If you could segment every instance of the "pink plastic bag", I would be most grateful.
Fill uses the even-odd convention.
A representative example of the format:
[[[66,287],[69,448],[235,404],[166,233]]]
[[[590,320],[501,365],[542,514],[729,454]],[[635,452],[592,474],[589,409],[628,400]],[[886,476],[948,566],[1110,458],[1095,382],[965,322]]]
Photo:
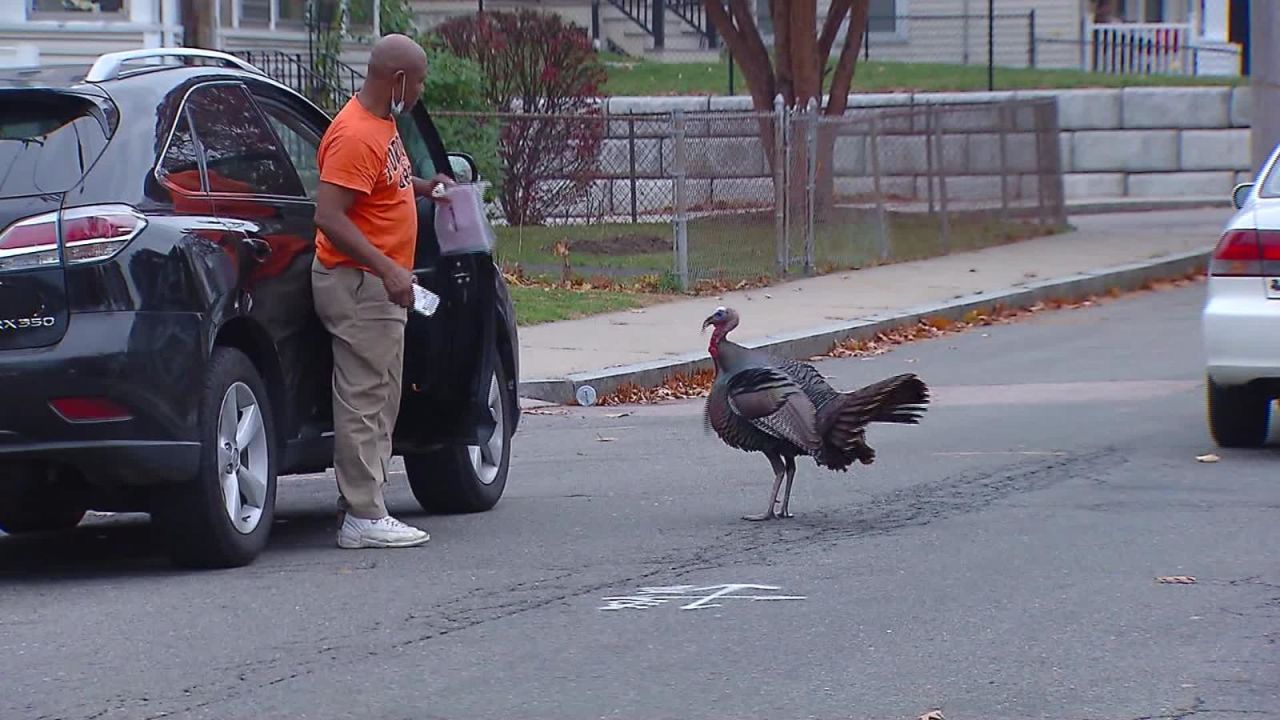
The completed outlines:
[[[485,215],[482,196],[482,186],[478,184],[459,184],[446,188],[445,195],[449,200],[449,204],[437,205],[435,213],[435,228],[442,255],[476,252],[493,252],[495,241],[493,230]]]

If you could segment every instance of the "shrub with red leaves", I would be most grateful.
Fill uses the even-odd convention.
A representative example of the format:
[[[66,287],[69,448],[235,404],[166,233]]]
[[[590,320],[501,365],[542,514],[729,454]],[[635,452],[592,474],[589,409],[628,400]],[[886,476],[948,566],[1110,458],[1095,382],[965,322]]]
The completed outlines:
[[[514,225],[542,225],[552,211],[582,198],[597,172],[599,151],[605,134],[605,123],[599,108],[599,89],[607,77],[585,30],[552,13],[524,10],[513,12],[487,12],[451,20],[433,30],[454,54],[478,62],[486,77],[490,104],[500,112],[514,114],[502,117],[499,148],[504,174],[499,197],[507,221]]]

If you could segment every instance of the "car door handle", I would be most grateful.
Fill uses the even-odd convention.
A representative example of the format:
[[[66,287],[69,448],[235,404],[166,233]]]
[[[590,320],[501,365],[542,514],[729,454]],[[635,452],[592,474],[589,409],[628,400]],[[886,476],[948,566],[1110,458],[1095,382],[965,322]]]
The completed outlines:
[[[272,248],[270,244],[262,239],[249,237],[251,238],[244,238],[242,242],[255,260],[262,261],[266,259],[272,252]]]

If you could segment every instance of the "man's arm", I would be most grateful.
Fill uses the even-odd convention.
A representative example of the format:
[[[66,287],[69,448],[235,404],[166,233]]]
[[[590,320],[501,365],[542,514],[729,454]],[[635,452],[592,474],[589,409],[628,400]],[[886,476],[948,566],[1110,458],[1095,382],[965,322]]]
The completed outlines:
[[[369,268],[383,280],[389,299],[402,307],[410,307],[413,303],[413,276],[411,272],[396,263],[371,244],[346,214],[355,199],[356,191],[323,181],[319,185],[316,201],[315,224],[340,251],[357,262]]]

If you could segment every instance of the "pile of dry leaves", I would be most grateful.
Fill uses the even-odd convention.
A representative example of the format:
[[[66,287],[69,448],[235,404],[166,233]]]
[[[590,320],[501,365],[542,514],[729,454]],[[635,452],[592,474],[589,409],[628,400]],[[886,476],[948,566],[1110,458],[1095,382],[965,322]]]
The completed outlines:
[[[1114,289],[1102,296],[1093,296],[1080,300],[1050,300],[1024,308],[1005,308],[998,305],[987,312],[972,311],[958,321],[938,316],[925,318],[916,323],[879,333],[874,338],[846,340],[837,344],[827,353],[810,359],[871,357],[883,354],[898,346],[915,341],[939,337],[973,328],[1008,323],[1049,310],[1082,308],[1135,293],[1171,289],[1202,281],[1205,274],[1198,272],[1178,278],[1149,282],[1140,289],[1129,293]],[[709,392],[715,376],[713,370],[699,370],[692,375],[676,374],[657,387],[647,388],[629,384],[599,398],[597,404],[606,405],[650,404],[664,401],[705,397]]]

